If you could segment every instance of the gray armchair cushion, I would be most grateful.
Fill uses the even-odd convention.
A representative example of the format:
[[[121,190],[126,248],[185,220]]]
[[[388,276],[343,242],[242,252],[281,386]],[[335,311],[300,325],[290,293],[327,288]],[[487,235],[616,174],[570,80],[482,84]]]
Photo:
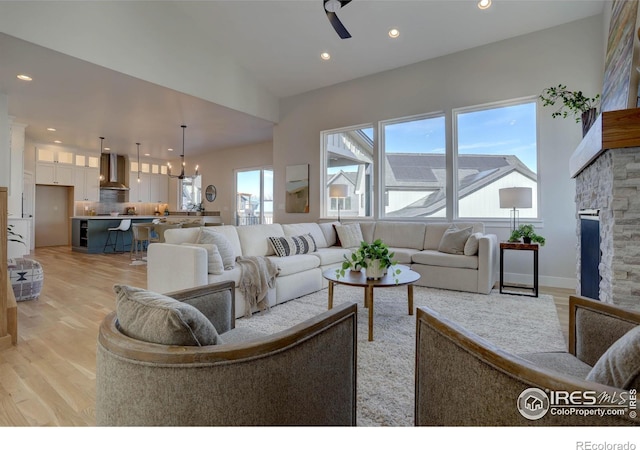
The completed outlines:
[[[586,378],[587,380],[592,381],[626,390],[633,389],[640,389],[640,326],[636,326],[625,334],[618,340],[602,355]]]
[[[201,346],[221,344],[222,342],[214,326],[199,310],[192,306],[163,295],[139,288],[123,285],[114,285],[114,291],[116,295],[116,312],[121,331],[129,337],[147,342],[168,345],[182,345]]]

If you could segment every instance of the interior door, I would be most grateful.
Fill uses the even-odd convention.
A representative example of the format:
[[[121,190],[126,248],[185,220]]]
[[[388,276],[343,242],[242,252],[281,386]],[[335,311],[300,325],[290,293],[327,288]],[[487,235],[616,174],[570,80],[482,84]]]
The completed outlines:
[[[69,205],[69,188],[62,186],[36,185],[35,208],[35,247],[39,247],[69,245],[69,224],[70,220]]]

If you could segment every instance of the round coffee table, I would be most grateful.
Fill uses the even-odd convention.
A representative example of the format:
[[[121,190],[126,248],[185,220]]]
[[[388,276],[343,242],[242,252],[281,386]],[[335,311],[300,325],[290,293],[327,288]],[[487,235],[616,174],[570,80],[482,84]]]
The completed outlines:
[[[327,270],[323,272],[323,277],[329,280],[328,297],[328,309],[332,309],[333,305],[333,294],[335,284],[340,284],[361,287],[365,288],[364,295],[364,306],[369,309],[368,318],[368,340],[373,342],[374,288],[393,287],[403,285],[407,285],[408,300],[408,314],[413,316],[413,284],[420,278],[420,274],[411,270],[407,266],[397,265],[389,269],[389,273],[377,280],[367,279],[365,273],[364,269],[358,272],[347,270],[344,276],[338,276],[335,268]],[[392,274],[396,269],[400,269],[400,273],[396,275]]]

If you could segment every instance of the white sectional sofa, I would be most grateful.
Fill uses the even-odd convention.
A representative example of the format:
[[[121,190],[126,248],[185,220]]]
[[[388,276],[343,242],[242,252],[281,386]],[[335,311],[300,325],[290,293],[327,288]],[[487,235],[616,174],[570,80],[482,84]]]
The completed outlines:
[[[268,290],[267,299],[271,306],[318,291],[329,284],[322,276],[324,270],[340,267],[345,254],[349,255],[356,247],[346,248],[337,245],[336,222],[326,223],[273,224],[243,226],[229,226],[207,227],[210,231],[220,233],[226,237],[237,256],[267,256],[280,268],[274,287]],[[410,267],[422,276],[416,285],[488,294],[495,284],[497,277],[498,248],[496,235],[484,234],[484,225],[480,223],[455,223],[458,229],[472,227],[474,233],[480,233],[476,255],[449,254],[437,251],[442,238],[452,223],[381,222],[376,222],[363,222],[359,224],[363,240],[370,242],[380,237],[394,252],[397,262]],[[242,270],[237,266],[218,275],[208,273],[208,255],[204,248],[192,247],[187,244],[197,243],[201,228],[178,228],[165,231],[165,243],[152,243],[148,248],[147,289],[157,292],[165,293],[222,281],[235,281],[238,286]],[[317,249],[309,253],[281,257],[277,256],[269,242],[268,237],[300,236],[311,233]],[[241,292],[236,288],[236,318],[245,314],[245,300]]]

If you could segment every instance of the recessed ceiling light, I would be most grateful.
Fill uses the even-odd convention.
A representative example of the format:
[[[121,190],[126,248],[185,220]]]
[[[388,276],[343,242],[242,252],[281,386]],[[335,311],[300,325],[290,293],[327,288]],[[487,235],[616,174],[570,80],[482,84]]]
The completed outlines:
[[[54,140],[54,143],[59,144],[60,144],[63,142],[59,140]]]
[[[17,78],[23,81],[32,81],[32,77],[28,76],[30,75],[23,74],[19,74],[18,76],[17,74]]]
[[[175,150],[172,148],[168,148],[168,152],[169,151],[171,152]]]
[[[145,153],[144,156],[150,156],[150,154],[149,153]]]
[[[111,150],[110,147],[104,147],[104,150],[108,151]]]
[[[487,9],[491,6],[492,2],[491,0],[480,0],[477,5],[479,9],[483,10]]]
[[[389,30],[388,34],[391,38],[395,38],[399,37],[399,30],[395,28],[391,28],[393,29]]]
[[[329,53],[328,52],[324,52],[320,54],[321,59],[325,60],[329,60],[331,57]]]
[[[47,128],[47,132],[48,131],[54,132],[58,130],[54,129],[56,128],[51,127]]]

